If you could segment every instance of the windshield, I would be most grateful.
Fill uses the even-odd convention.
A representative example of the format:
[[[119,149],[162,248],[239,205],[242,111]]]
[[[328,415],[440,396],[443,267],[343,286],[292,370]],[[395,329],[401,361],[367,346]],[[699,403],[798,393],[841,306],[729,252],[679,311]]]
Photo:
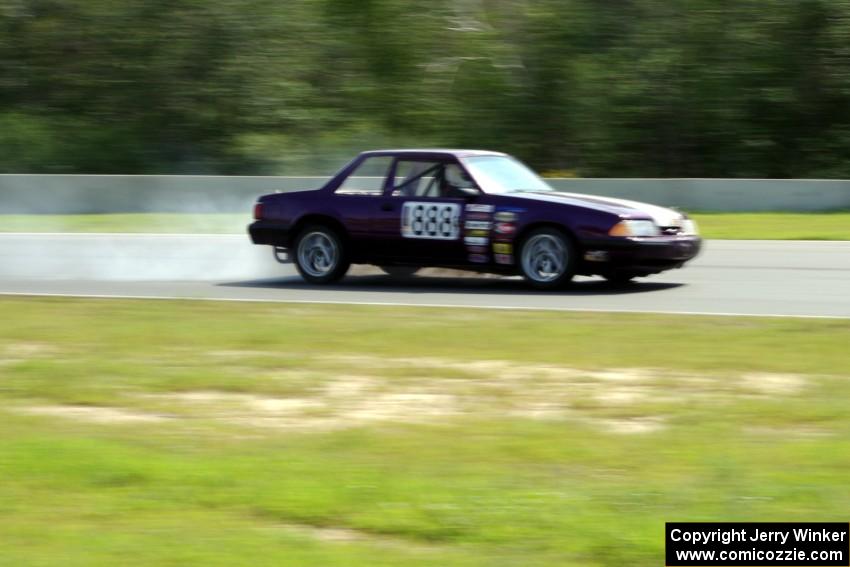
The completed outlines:
[[[462,158],[463,163],[480,187],[485,193],[498,194],[526,191],[553,191],[553,189],[531,170],[516,159],[506,156],[478,156]]]

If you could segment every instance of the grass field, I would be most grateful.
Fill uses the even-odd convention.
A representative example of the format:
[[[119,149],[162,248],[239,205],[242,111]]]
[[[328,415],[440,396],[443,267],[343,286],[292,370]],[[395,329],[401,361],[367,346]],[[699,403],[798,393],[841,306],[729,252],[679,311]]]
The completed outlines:
[[[850,213],[846,212],[830,213],[698,213],[693,215],[697,221],[704,237],[713,239],[776,240],[850,240]]]
[[[0,565],[513,565],[656,566],[663,562],[663,522],[677,520],[847,521],[850,455],[850,357],[850,321],[562,313],[300,305],[16,298],[0,300],[0,419]]]
[[[114,214],[92,215],[0,215],[0,232],[151,232],[174,233],[244,233],[250,218],[247,214]],[[832,213],[703,213],[693,215],[699,224],[703,237],[718,239],[776,239],[799,240],[850,240],[850,212]]]

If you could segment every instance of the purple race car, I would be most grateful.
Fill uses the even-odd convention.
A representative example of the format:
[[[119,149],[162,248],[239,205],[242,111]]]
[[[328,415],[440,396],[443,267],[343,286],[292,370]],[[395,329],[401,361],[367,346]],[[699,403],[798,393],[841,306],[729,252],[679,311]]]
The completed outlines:
[[[537,289],[556,289],[568,283],[574,275],[600,275],[617,283],[679,267],[696,255],[702,245],[694,222],[678,211],[631,201],[555,191],[525,165],[505,153],[470,150],[383,150],[362,153],[319,189],[266,195],[258,200],[249,232],[254,243],[273,246],[278,260],[291,257],[304,280],[318,284],[333,282],[344,276],[351,263],[375,264],[391,275],[412,275],[419,267],[434,266],[522,276]]]

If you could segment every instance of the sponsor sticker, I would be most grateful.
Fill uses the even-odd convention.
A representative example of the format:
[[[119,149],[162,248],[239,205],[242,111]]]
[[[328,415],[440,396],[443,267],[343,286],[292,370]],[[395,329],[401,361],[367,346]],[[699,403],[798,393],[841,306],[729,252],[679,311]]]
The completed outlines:
[[[470,254],[468,258],[470,262],[477,263],[486,263],[488,262],[488,258],[486,255],[482,254]]]
[[[498,242],[493,244],[493,252],[500,254],[512,254],[512,244]]]
[[[478,204],[467,204],[465,208],[466,212],[479,212],[492,213],[494,209],[494,205]]]
[[[488,213],[476,212],[467,212],[465,217],[469,220],[489,221],[492,219],[492,215]]]
[[[471,220],[467,220],[465,223],[465,228],[467,229],[480,230],[484,230],[489,231],[491,228],[491,222],[487,221]]]
[[[489,243],[489,239],[485,237],[465,237],[463,242],[467,245],[481,246],[485,246]]]
[[[513,256],[509,254],[495,254],[494,258],[496,263],[503,264],[513,264]]]
[[[467,246],[467,248],[468,252],[472,253],[481,254],[485,254],[489,252],[489,250],[487,246],[480,246],[474,245],[472,246]]]
[[[509,222],[514,222],[517,218],[517,214],[513,212],[509,211],[499,211],[495,213],[494,218],[496,221]]]
[[[466,232],[466,236],[477,237],[484,237],[488,236],[489,232],[490,231],[484,230],[471,230]]]
[[[509,222],[499,222],[495,224],[495,231],[500,234],[509,235],[516,233],[516,224]]]

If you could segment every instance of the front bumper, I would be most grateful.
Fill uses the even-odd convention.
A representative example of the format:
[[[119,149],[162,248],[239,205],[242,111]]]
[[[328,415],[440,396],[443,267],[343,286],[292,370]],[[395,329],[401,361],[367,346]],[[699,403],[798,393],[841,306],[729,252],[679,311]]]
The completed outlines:
[[[583,243],[584,248],[582,270],[587,275],[626,272],[636,275],[648,275],[679,267],[696,256],[702,248],[702,239],[697,236],[663,236],[659,237],[608,238],[588,241]]]

